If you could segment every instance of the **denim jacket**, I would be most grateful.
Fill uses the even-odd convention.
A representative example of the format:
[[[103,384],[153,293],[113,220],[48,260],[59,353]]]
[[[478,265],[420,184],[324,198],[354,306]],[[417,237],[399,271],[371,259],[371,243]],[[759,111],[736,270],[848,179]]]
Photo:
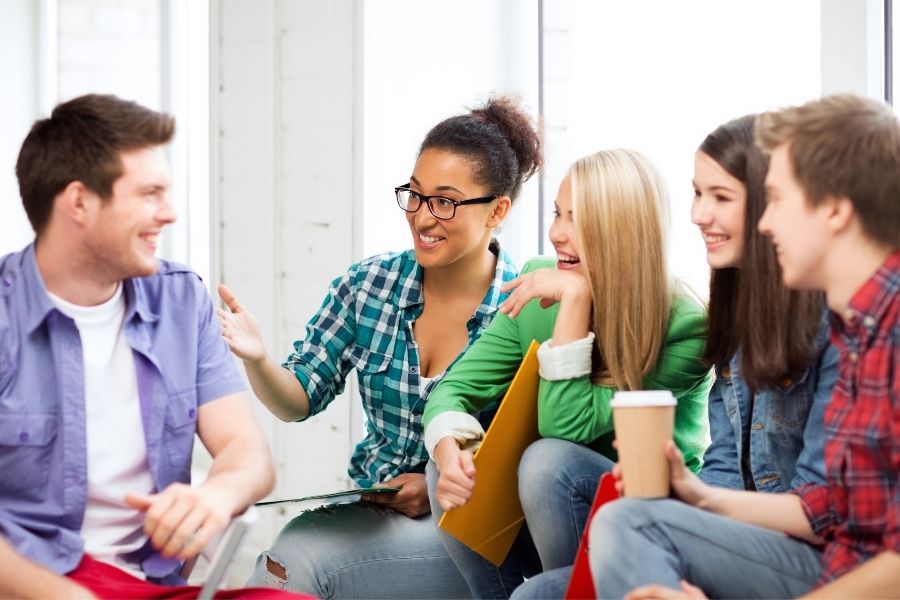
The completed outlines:
[[[746,489],[745,478],[750,478],[759,492],[784,492],[810,482],[824,483],[824,410],[830,399],[837,375],[838,351],[829,343],[827,322],[823,322],[815,338],[812,364],[798,379],[785,381],[783,387],[758,391],[754,397],[752,418],[749,412],[751,392],[740,373],[740,352],[736,353],[727,365],[716,365],[717,377],[709,396],[708,409],[710,426],[711,444],[706,451],[700,477],[709,484],[738,489]],[[747,422],[751,417],[749,448],[751,473],[744,473],[741,457]]]

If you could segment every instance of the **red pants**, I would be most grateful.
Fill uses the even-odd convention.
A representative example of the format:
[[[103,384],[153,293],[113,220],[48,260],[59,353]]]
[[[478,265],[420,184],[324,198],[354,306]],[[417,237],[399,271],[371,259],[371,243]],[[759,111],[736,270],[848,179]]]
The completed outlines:
[[[67,577],[89,589],[92,593],[102,599],[131,599],[135,598],[152,599],[189,599],[196,598],[201,588],[197,586],[164,586],[142,580],[112,565],[96,560],[85,554],[77,568],[68,574]],[[243,589],[223,590],[216,593],[215,597],[223,599],[240,598],[250,598],[284,600],[310,597],[279,590],[264,588],[245,588]]]

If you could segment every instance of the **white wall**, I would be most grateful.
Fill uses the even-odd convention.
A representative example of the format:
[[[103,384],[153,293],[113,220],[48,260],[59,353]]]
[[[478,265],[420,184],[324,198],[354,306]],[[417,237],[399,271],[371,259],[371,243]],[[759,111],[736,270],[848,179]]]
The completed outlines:
[[[823,65],[821,91],[822,95],[849,92],[884,100],[884,0],[821,0],[821,53]],[[896,48],[900,31],[894,30],[894,43]]]
[[[162,107],[161,86],[163,75],[161,57],[160,0],[58,0],[58,51],[58,99],[63,101],[85,93],[113,93],[157,110]]]
[[[35,3],[30,0],[5,0],[0,11],[0,78],[6,90],[0,101],[0,256],[20,248],[30,241],[33,235],[20,200],[14,169],[21,143],[38,114],[38,16]]]
[[[23,245],[33,237],[20,205],[11,201],[19,198],[12,169],[21,141],[34,119],[46,117],[57,103],[85,93],[109,93],[175,114],[177,121],[176,136],[168,151],[174,174],[172,197],[180,219],[163,234],[161,256],[189,263],[205,278],[209,272],[208,196],[208,150],[207,37],[208,19],[205,0],[11,0],[0,5],[1,46],[4,60],[0,64],[0,75],[18,93],[5,95],[0,142],[0,164],[10,166],[0,171],[0,193],[10,192],[10,203],[0,205],[0,255]]]
[[[217,275],[258,318],[270,354],[278,360],[284,358],[323,298],[329,281],[359,256],[359,241],[352,218],[360,166],[356,158],[356,114],[359,90],[356,74],[358,5],[353,0],[303,1],[281,0],[226,0],[212,4],[211,30],[212,148],[212,203],[216,215],[213,233]],[[347,485],[346,470],[352,444],[348,392],[324,413],[303,424],[282,424],[259,405],[257,412],[271,442],[279,481],[273,496],[286,497],[338,489]],[[240,564],[249,568],[256,553],[268,545],[283,523],[299,512],[293,505],[263,510],[263,525],[257,528]]]
[[[365,2],[363,37],[363,175],[362,186],[363,254],[367,256],[388,250],[403,250],[413,246],[407,223],[395,200],[392,188],[409,180],[421,142],[432,127],[449,116],[461,114],[484,102],[490,94],[511,94],[519,98],[524,109],[536,119],[538,108],[538,32],[536,0],[460,0],[453,2],[423,2],[419,0],[400,0],[388,2]],[[499,236],[501,243],[519,265],[537,252],[536,198],[537,176],[524,188]]]
[[[641,151],[655,164],[668,187],[672,211],[669,259],[671,271],[701,295],[708,294],[708,270],[703,243],[690,219],[694,152],[704,137],[722,122],[746,114],[804,102],[820,94],[823,65],[820,59],[820,8],[817,0],[760,0],[744,3],[698,0],[687,3],[652,0],[632,2],[595,2],[591,0],[570,0],[564,3],[546,2],[548,35],[546,104],[548,122],[553,125],[548,160],[548,210],[552,205],[560,177],[568,165],[579,157],[605,148],[624,147]]]
[[[22,208],[14,175],[14,165],[21,144],[33,121],[47,116],[57,102],[88,92],[111,93],[135,100],[156,109],[160,108],[161,52],[159,0],[6,0],[0,8],[0,74],[7,90],[16,90],[3,96],[0,118],[0,192],[4,199],[0,207],[0,255],[19,248],[32,239],[33,235]]]

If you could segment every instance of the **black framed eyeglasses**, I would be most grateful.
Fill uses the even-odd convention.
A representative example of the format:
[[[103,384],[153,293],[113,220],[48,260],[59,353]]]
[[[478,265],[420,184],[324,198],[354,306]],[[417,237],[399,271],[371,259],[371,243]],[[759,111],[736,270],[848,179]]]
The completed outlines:
[[[455,200],[439,195],[427,196],[411,190],[407,184],[395,187],[395,192],[398,204],[404,211],[412,213],[416,212],[421,208],[422,204],[426,203],[430,212],[436,219],[449,220],[453,218],[458,206],[476,204],[486,204],[501,196],[494,195],[464,200]]]

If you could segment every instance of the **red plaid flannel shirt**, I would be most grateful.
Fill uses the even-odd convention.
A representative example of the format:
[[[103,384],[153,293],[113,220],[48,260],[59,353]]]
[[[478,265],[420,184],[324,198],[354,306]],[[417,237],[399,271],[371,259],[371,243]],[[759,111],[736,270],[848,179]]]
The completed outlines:
[[[840,352],[839,373],[831,401],[825,412],[825,452],[826,484],[808,484],[797,490],[814,531],[825,540],[821,585],[842,575],[885,550],[900,552],[900,250],[892,254],[872,277],[853,295],[844,319],[832,314],[832,341]]]

